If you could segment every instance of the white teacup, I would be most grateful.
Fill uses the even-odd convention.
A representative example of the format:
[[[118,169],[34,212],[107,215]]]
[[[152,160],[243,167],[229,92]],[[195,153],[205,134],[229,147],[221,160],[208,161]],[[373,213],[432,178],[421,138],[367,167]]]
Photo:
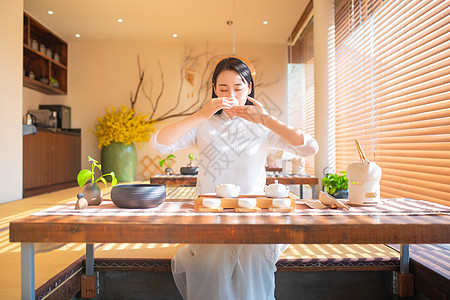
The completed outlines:
[[[291,199],[289,198],[274,198],[273,200],[272,198],[272,203],[273,207],[278,208],[289,208],[291,204]]]
[[[235,198],[239,196],[240,188],[238,185],[232,184],[221,184],[217,186],[216,185],[215,190],[217,196],[222,197],[231,198]]]
[[[256,198],[240,198],[239,200],[238,198],[238,203],[239,207],[244,208],[252,209],[257,205],[257,201]]]
[[[211,208],[219,208],[221,205],[221,199],[217,198],[205,198],[202,200],[202,204],[204,207]]]

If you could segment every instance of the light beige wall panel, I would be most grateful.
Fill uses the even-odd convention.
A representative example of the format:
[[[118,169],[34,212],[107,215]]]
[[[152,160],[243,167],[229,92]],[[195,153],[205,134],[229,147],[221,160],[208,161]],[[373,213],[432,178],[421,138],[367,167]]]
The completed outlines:
[[[0,3],[0,38],[1,42],[0,53],[0,134],[1,141],[0,154],[0,203],[16,200],[22,198],[22,107],[23,45],[23,2],[14,0],[2,0]]]

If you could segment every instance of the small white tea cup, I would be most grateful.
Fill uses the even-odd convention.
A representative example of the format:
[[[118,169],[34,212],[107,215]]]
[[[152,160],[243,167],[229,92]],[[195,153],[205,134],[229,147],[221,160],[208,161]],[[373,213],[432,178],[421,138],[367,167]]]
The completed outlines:
[[[273,207],[278,208],[289,208],[291,204],[291,199],[289,198],[274,198],[272,201],[272,203]]]
[[[219,208],[221,205],[221,199],[219,198],[205,198],[202,200],[202,204],[204,207],[211,208]]]
[[[239,207],[244,208],[252,209],[257,205],[257,201],[256,198],[240,198],[239,200],[238,198],[238,203]]]

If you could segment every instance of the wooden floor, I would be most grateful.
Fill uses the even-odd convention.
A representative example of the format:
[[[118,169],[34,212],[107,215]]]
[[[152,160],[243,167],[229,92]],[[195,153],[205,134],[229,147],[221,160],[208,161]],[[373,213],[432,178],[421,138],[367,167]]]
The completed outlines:
[[[82,188],[75,187],[59,191],[45,194],[3,204],[0,204],[0,270],[0,299],[20,299],[20,243],[9,243],[9,221],[27,216],[42,209],[76,200],[76,194],[82,192]],[[399,257],[398,252],[384,245],[292,245],[283,253],[281,258],[349,258],[372,257]],[[35,261],[36,267],[36,288],[44,284],[51,278],[80,257],[84,255],[85,249],[85,244],[68,244],[64,245],[44,244],[37,244]],[[171,258],[182,244],[96,244],[95,258]],[[194,196],[194,189],[190,187],[181,187],[177,188],[167,187],[167,200],[173,200]],[[105,198],[109,198],[110,188],[102,190]]]

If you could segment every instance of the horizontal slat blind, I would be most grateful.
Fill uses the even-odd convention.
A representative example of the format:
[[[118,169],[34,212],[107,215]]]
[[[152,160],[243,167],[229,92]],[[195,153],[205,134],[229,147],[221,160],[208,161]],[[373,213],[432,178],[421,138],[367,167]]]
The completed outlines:
[[[301,129],[314,136],[314,68],[313,33],[313,22],[311,20],[297,41],[295,45],[291,47],[290,51],[299,51],[293,56],[299,60],[294,63],[290,61],[289,68],[289,115],[290,125]],[[314,175],[314,158],[309,156],[306,160],[306,173]]]
[[[413,0],[409,1],[391,0],[341,0],[337,5],[335,22],[336,30],[336,158],[338,170],[345,170],[350,163],[359,160],[353,139],[358,138],[366,154],[382,168],[381,191],[383,197],[409,197],[450,205],[450,1],[440,0]]]

